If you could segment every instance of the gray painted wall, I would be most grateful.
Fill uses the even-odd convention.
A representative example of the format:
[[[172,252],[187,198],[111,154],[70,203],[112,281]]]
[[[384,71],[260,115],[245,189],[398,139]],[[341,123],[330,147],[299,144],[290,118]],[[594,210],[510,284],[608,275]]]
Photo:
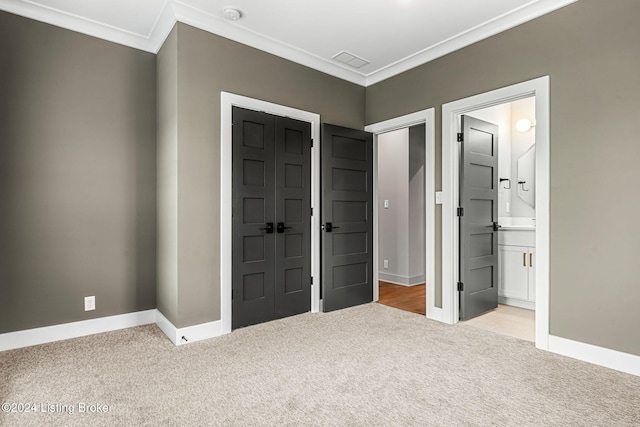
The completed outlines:
[[[637,126],[640,34],[637,29],[640,4],[637,0],[581,0],[576,3],[375,85],[367,89],[367,124],[430,107],[436,107],[436,189],[441,189],[441,104],[549,74],[551,87],[550,312],[550,331],[553,335],[640,355],[640,340],[636,339],[640,316],[637,306],[640,296],[635,257],[637,244],[640,239],[636,218],[640,217],[640,199],[628,191],[640,178],[640,132]],[[438,205],[437,216],[438,248],[441,240],[441,212]],[[441,266],[441,250],[435,262]],[[439,267],[437,282],[442,283]]]
[[[409,127],[409,156],[408,160],[409,198],[408,226],[409,242],[409,271],[410,281],[412,285],[424,283],[425,279],[425,254],[426,246],[425,213],[425,156],[426,126],[424,124]]]
[[[156,266],[156,167],[155,56],[150,54],[6,13],[0,12],[0,223],[0,333],[155,308]],[[83,298],[96,295],[96,311],[84,312]]]
[[[358,128],[364,128],[365,89],[361,87],[224,38],[178,23],[177,27],[178,91],[177,129],[178,134],[177,179],[177,193],[179,210],[177,220],[177,258],[178,280],[171,292],[177,292],[177,304],[175,317],[170,319],[178,328],[220,319],[220,285],[219,281],[220,261],[219,211],[220,187],[220,92],[225,91],[321,114],[323,122]],[[164,297],[160,296],[159,306],[165,303]]]
[[[409,182],[408,178],[409,160],[409,130],[405,128],[378,135],[378,224],[379,270],[380,280],[401,284],[408,284],[409,278],[409,229],[408,225],[409,213]],[[389,207],[384,209],[384,200],[389,200]],[[384,259],[388,260],[388,269],[384,268]]]
[[[178,145],[178,72],[177,27],[174,27],[165,41],[156,58],[157,62],[157,110],[158,124],[157,147],[158,203],[157,207],[158,223],[158,243],[157,254],[158,260],[157,307],[164,316],[173,323],[178,317],[178,275],[177,254],[178,218],[178,169],[177,165]]]

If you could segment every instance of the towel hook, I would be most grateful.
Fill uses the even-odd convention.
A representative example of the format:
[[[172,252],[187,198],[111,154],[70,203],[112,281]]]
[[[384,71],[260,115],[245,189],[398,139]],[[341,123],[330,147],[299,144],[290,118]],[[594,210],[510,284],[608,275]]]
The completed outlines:
[[[511,180],[506,178],[501,178],[499,179],[499,183],[500,185],[503,181],[507,181],[508,182],[508,186],[505,186],[504,189],[511,189]]]

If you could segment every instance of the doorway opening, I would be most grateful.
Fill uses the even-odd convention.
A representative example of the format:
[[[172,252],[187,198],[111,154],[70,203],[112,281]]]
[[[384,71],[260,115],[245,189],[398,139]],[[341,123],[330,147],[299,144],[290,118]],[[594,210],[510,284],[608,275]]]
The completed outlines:
[[[535,263],[535,188],[535,97],[530,97],[466,113],[464,117],[471,117],[496,125],[498,129],[498,170],[493,182],[497,185],[497,220],[499,229],[497,233],[497,301],[499,305],[494,309],[466,321],[468,324],[534,342],[535,338]]]
[[[460,147],[457,141],[457,134],[460,130],[460,117],[482,109],[534,97],[535,111],[535,149],[530,153],[534,164],[535,190],[533,197],[535,209],[535,229],[534,244],[529,245],[536,250],[519,255],[522,264],[535,261],[535,273],[531,279],[533,283],[532,291],[535,296],[535,339],[536,347],[547,350],[549,331],[549,129],[549,76],[539,78],[443,105],[443,275],[443,314],[447,323],[456,323],[460,315],[460,294],[458,290],[459,274],[459,240],[458,219],[460,155]],[[512,189],[523,185],[512,181]],[[508,181],[503,181],[501,186],[508,186]],[[523,189],[529,189],[526,182]]]
[[[379,290],[379,300],[381,304],[416,313],[426,315],[425,270],[425,135],[426,127],[424,123],[378,135],[378,240]]]
[[[435,306],[435,147],[435,112],[432,108],[367,126],[365,130],[374,134],[374,279],[374,301],[380,301],[381,294],[387,289],[381,289],[381,281],[394,282],[383,286],[414,292],[407,299],[422,298],[421,306],[426,305],[426,317],[437,320],[442,320],[441,308]],[[418,256],[422,259],[413,262],[425,273],[410,275],[407,268],[405,275],[392,274],[385,276],[383,272],[391,270],[391,262],[385,270],[384,265],[385,256],[381,246],[382,213],[385,209],[384,200],[388,200],[388,211],[392,210],[395,203],[391,197],[386,199],[382,196],[380,186],[385,186],[389,182],[381,183],[381,157],[385,156],[381,145],[387,137],[393,138],[399,135],[393,135],[394,131],[404,132],[407,137],[411,128],[424,130],[423,149],[419,154],[414,153],[415,169],[421,171],[423,178],[421,185],[419,180],[414,181],[414,186],[422,185],[422,189],[412,189],[420,192],[423,203],[414,207],[419,215],[415,221],[421,222],[420,229],[423,239],[419,239],[414,243],[424,247],[424,252]],[[422,293],[419,288],[406,286],[421,282],[425,283]],[[409,191],[410,180],[407,173],[406,191]],[[407,212],[407,222],[409,219],[407,201],[403,207]],[[398,259],[397,249],[390,252]],[[408,261],[408,254],[404,254],[405,261]]]

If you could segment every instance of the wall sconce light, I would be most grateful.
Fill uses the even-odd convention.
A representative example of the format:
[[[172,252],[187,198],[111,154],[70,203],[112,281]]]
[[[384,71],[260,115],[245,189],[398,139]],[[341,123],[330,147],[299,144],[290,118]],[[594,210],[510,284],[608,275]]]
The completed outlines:
[[[531,127],[536,126],[528,119],[521,119],[517,121],[515,126],[518,131],[523,133],[528,131]]]

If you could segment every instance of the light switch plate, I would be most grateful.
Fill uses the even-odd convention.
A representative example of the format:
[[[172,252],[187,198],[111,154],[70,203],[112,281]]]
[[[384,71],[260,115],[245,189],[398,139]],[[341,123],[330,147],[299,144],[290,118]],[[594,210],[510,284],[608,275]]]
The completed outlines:
[[[387,209],[389,208],[389,200],[384,200],[384,208]]]
[[[442,192],[440,191],[435,193],[435,203],[438,204],[442,204]]]

